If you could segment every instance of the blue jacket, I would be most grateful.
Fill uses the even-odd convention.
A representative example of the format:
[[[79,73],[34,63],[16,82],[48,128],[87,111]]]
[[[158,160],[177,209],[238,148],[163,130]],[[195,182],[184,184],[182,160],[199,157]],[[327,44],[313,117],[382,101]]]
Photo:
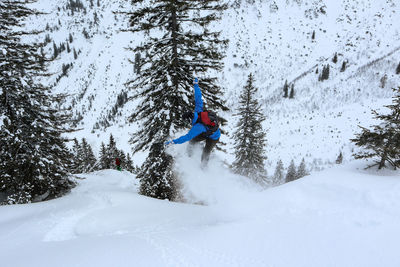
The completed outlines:
[[[185,135],[173,140],[174,144],[181,144],[191,140],[197,136],[207,131],[207,128],[201,123],[196,123],[198,118],[198,113],[203,111],[203,104],[201,91],[197,82],[194,86],[195,94],[195,105],[194,116],[192,122],[192,127],[189,132]],[[208,137],[209,138],[214,140],[218,140],[220,138],[221,134],[219,127],[218,130]]]

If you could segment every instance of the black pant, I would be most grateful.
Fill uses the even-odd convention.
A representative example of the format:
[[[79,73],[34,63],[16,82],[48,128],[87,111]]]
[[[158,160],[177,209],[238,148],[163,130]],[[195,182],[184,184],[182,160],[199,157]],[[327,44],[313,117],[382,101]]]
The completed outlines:
[[[220,139],[214,140],[213,139],[203,136],[205,135],[201,134],[198,136],[189,141],[188,153],[190,157],[191,156],[193,147],[193,145],[200,142],[205,140],[206,142],[205,146],[204,146],[201,159],[202,163],[202,165],[207,165],[212,149],[214,148],[219,140]]]

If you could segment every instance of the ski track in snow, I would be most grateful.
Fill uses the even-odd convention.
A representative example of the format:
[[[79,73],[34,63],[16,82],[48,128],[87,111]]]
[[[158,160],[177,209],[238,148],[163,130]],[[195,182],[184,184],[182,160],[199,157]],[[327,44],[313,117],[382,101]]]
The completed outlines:
[[[73,194],[79,197],[79,202],[74,202],[70,210],[57,212],[52,215],[50,221],[51,229],[44,237],[43,241],[62,241],[76,238],[80,235],[79,230],[79,223],[83,221],[92,214],[110,208],[114,205],[118,204],[118,201],[114,201],[112,191],[105,191],[109,188],[110,189],[114,188],[124,190],[130,186],[132,187],[132,183],[127,183],[126,180],[128,177],[132,179],[131,175],[123,173],[119,176],[114,175],[112,180],[108,179],[109,172],[87,175],[87,179],[96,179],[97,183],[93,189],[92,184],[88,185],[86,179],[81,182],[79,187],[74,190],[72,196],[68,196],[65,198],[73,198]]]

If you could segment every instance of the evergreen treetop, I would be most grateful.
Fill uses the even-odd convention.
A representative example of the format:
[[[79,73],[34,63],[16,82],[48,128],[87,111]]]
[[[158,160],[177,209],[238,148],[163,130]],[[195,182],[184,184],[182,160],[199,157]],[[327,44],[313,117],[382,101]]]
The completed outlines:
[[[294,83],[293,85],[292,83],[291,88],[289,96],[289,99],[293,99],[295,94],[294,89]]]
[[[288,97],[289,87],[288,82],[286,79],[283,89],[284,94],[283,97],[286,98]]]
[[[134,98],[141,98],[142,102],[130,118],[134,121],[140,121],[144,127],[134,134],[131,142],[135,145],[134,152],[149,148],[153,142],[164,141],[176,131],[187,127],[182,118],[182,114],[186,111],[194,109],[193,92],[193,72],[197,73],[200,80],[203,97],[208,109],[227,109],[221,99],[222,92],[215,77],[210,75],[211,71],[218,71],[222,69],[222,59],[224,55],[220,49],[226,45],[227,41],[219,38],[220,32],[210,31],[208,26],[220,18],[219,13],[228,6],[216,0],[173,1],[165,0],[148,3],[144,1],[136,0],[132,4],[137,7],[134,12],[125,12],[130,18],[129,27],[127,31],[144,33],[146,40],[143,44],[131,50],[135,53],[139,52],[146,55],[140,62],[140,75],[128,83],[129,87],[135,91]],[[163,134],[161,140],[155,140],[155,129]]]
[[[340,70],[340,72],[344,72],[346,70],[346,66],[347,62],[345,61],[343,61],[342,66]]]
[[[368,167],[377,166],[379,170],[385,167],[387,162],[395,169],[400,166],[400,87],[394,91],[398,94],[393,97],[392,104],[385,106],[391,111],[388,113],[380,114],[374,110],[372,112],[378,120],[383,121],[379,124],[372,126],[372,130],[359,126],[363,130],[355,136],[357,138],[351,139],[356,145],[365,148],[365,150],[354,155],[355,159],[366,158],[377,158],[376,162]]]
[[[336,64],[338,61],[338,57],[337,53],[335,53],[333,59],[332,57],[332,62]]]
[[[272,184],[275,185],[279,185],[283,183],[284,183],[284,173],[283,175],[284,168],[282,160],[279,160],[277,163],[276,167],[272,180]]]
[[[288,169],[285,180],[286,183],[293,181],[297,179],[297,173],[296,168],[294,162],[294,160],[291,160],[291,162],[288,168]]]
[[[296,177],[296,179],[302,178],[303,177],[309,175],[309,171],[308,173],[305,162],[305,159],[303,158],[297,170]]]

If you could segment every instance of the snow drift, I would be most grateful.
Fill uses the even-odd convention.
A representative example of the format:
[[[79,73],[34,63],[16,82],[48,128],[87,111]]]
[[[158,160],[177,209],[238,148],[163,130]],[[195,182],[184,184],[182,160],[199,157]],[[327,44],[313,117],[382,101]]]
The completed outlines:
[[[398,247],[400,216],[400,204],[398,200],[400,193],[400,173],[392,171],[379,172],[363,170],[364,164],[357,162],[346,166],[324,171],[282,186],[262,191],[221,167],[210,165],[210,169],[198,176],[187,177],[184,183],[196,202],[201,199],[209,201],[206,205],[176,203],[147,198],[137,194],[137,183],[130,173],[109,170],[85,175],[70,195],[59,199],[41,203],[0,207],[0,266],[97,266],[298,266],[399,266]]]

